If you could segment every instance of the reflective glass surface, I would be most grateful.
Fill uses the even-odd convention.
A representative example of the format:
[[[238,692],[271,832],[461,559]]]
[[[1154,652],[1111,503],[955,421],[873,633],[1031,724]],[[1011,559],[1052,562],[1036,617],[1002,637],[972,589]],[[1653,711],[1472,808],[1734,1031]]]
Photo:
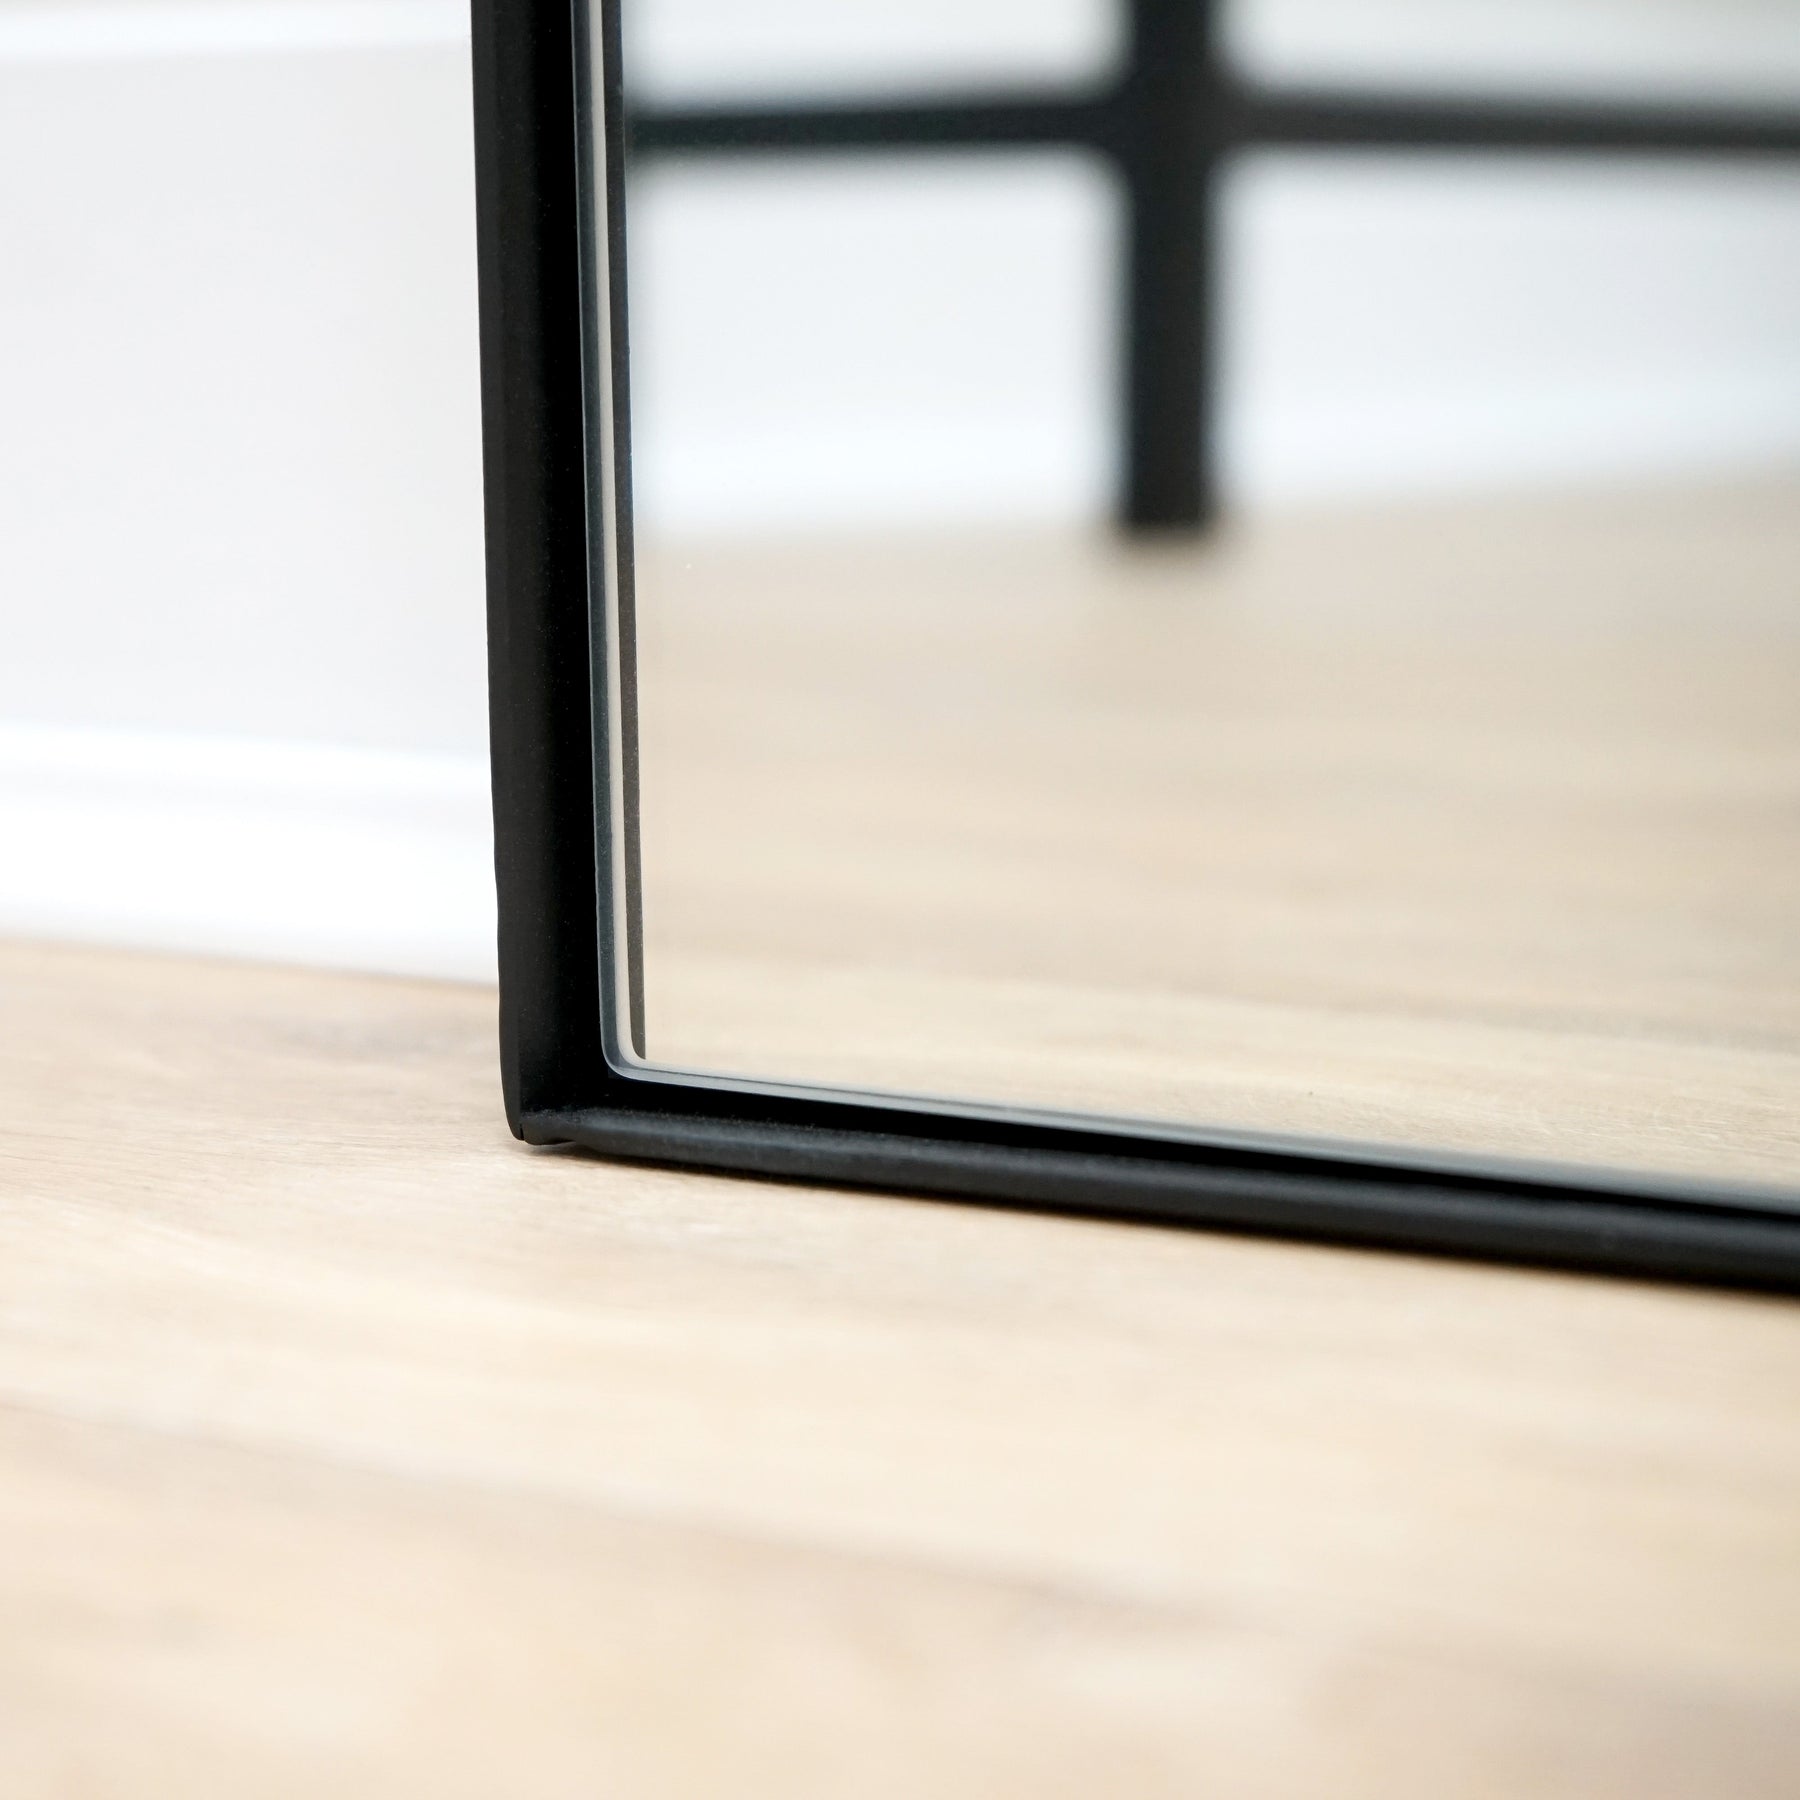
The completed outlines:
[[[639,151],[625,177],[636,680],[636,809],[644,1061],[662,1070],[1256,1133],[1800,1189],[1800,158],[1791,155],[1206,141],[1190,175],[1206,315],[1170,333],[1145,300],[1144,194],[1105,142],[681,147],[656,137],[677,7],[640,0],[624,31],[653,75],[624,88]],[[1780,18],[1701,4],[1607,11],[1594,0],[1579,55],[1549,31],[1516,75],[1574,94],[1610,44],[1610,91],[1653,101],[1644,42],[1711,39],[1719,68]],[[1201,495],[1188,519],[1131,518],[1158,368],[1186,395],[1197,341]],[[970,2],[944,30],[939,74],[988,29],[970,68],[990,86],[1001,40],[1018,52],[1021,95],[1063,54],[1069,19]],[[1302,8],[1264,6],[1262,50],[1219,78],[1250,82],[1306,41]],[[815,30],[823,92],[860,87],[837,63],[843,23],[769,9],[796,43]],[[1496,10],[1435,8],[1476,65]],[[1796,93],[1765,66],[1760,99]]]

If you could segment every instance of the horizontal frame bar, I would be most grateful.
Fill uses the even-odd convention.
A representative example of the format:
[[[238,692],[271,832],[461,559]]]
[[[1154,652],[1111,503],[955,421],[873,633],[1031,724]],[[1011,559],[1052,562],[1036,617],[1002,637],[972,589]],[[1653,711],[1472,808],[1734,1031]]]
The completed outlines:
[[[1519,97],[1458,96],[1267,86],[1235,82],[1216,88],[1206,132],[1216,149],[1261,147],[1468,150],[1715,156],[1786,156],[1800,154],[1800,111]],[[1117,156],[1130,138],[1127,90],[1092,93],[974,92],[940,98],[868,102],[819,101],[724,107],[644,108],[631,120],[632,151],[650,155],[1002,148],[1086,147]]]
[[[632,115],[630,141],[632,153],[674,155],[1024,146],[1038,148],[1104,144],[1111,128],[1108,102],[1088,96],[1057,97],[998,92],[887,103],[825,102],[768,106],[643,109]]]
[[[1800,1293],[1800,1217],[1715,1196],[1686,1199],[1610,1189],[1604,1181],[1528,1179],[1502,1172],[1404,1167],[1317,1153],[1176,1144],[1065,1125],[873,1108],[849,1101],[767,1097],[633,1081],[605,1105],[527,1113],[519,1124],[526,1142],[571,1145],[627,1160],[1104,1218],[1230,1230],[1256,1236],[1297,1239],[1781,1293]]]
[[[1800,111],[1662,104],[1621,104],[1609,101],[1471,96],[1444,97],[1407,94],[1246,86],[1234,91],[1226,127],[1232,140],[1245,145],[1316,148],[1465,150],[1713,156],[1800,154]]]

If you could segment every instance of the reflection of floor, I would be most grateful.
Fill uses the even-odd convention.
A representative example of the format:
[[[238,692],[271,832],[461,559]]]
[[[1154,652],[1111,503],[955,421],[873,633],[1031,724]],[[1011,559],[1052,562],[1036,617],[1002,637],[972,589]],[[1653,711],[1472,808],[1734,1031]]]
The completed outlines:
[[[1793,488],[1702,495],[1474,505],[1241,527],[1215,549],[1121,552],[1102,541],[975,538],[663,552],[643,568],[645,831],[650,1049],[659,1060],[718,1069],[1371,1139],[1800,1181],[1800,504]]]

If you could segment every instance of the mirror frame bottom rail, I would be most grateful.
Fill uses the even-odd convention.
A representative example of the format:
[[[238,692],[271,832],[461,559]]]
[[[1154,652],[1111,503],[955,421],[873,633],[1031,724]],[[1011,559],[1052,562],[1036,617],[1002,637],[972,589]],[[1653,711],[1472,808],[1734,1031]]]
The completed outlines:
[[[1800,1292],[1800,1215],[1737,1193],[1603,1171],[1532,1171],[1447,1157],[1441,1165],[1350,1153],[1337,1146],[1211,1144],[1056,1121],[713,1087],[614,1071],[604,1054],[601,935],[611,930],[611,898],[595,872],[603,864],[593,740],[598,694],[589,620],[590,534],[583,366],[583,257],[575,53],[569,0],[474,0],[474,56],[492,745],[499,928],[501,1066],[507,1116],[515,1134],[532,1145],[571,1144],[610,1156],[750,1176],[877,1189],[1051,1211],[1784,1292]]]
[[[1781,1292],[1800,1292],[1800,1223],[1778,1214],[1558,1182],[1462,1171],[1405,1169],[1349,1157],[1185,1145],[1050,1124],[975,1120],[856,1106],[855,1102],[777,1100],[746,1107],[747,1098],[672,1086],[652,1088],[657,1104],[636,1106],[648,1084],[631,1082],[632,1093],[591,1106],[525,1113],[519,1133],[533,1145],[570,1144],[627,1160],[1164,1225],[1201,1226],[1259,1235]]]

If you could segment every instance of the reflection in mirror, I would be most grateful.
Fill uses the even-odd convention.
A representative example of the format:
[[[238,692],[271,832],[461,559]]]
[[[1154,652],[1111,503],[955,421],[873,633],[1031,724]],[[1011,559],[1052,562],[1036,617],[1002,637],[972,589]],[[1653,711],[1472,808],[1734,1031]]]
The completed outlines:
[[[629,0],[622,18],[633,98],[663,104],[816,96],[823,99],[960,90],[1005,84],[1086,82],[1102,76],[1116,58],[1119,16],[1111,0],[898,0]]]
[[[1791,107],[1800,88],[1800,11],[1788,0],[1512,0],[1239,0],[1226,8],[1223,23],[1236,66],[1270,81],[1365,88],[1637,99],[1653,96],[1751,101]]]
[[[646,1057],[669,1069],[1787,1186],[1800,1182],[1800,164],[1787,147],[1648,142],[1599,153],[1510,146],[1198,142],[1173,123],[1175,164],[1122,124],[1156,76],[1083,143],[824,143],[819,132],[659,116],[659,93],[680,90],[680,0],[628,0],[625,42],[661,46],[638,108],[628,200]],[[1630,69],[1729,26],[1709,0],[1673,0],[1652,12],[1582,0],[1585,52]],[[1066,54],[1064,9],[963,0],[955,29],[985,44],[967,86],[996,85],[995,44],[1017,44],[1021,93]],[[1174,165],[1192,237],[1145,250]],[[1158,40],[1180,0],[1135,0],[1132,42]],[[1435,7],[1440,32],[1466,13],[1475,61],[1494,7]],[[1417,9],[1365,0],[1365,38]],[[1292,50],[1311,11],[1268,1]],[[768,2],[790,25],[839,13]]]

